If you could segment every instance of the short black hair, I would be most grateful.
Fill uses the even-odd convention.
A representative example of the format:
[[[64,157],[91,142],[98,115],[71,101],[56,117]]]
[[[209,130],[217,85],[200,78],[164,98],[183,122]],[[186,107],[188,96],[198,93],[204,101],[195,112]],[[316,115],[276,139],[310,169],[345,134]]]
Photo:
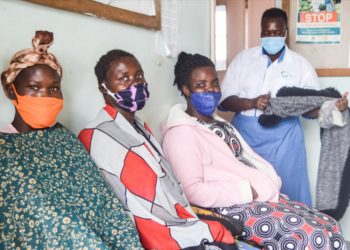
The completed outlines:
[[[178,58],[174,71],[175,76],[174,83],[181,92],[182,94],[182,88],[184,85],[188,85],[192,74],[193,70],[199,67],[207,67],[205,66],[213,67],[215,70],[215,66],[214,64],[209,58],[199,54],[190,54],[185,52],[181,52],[178,56]]]
[[[98,82],[99,85],[105,82],[107,72],[111,63],[114,61],[124,57],[131,57],[137,60],[135,56],[132,54],[122,50],[116,49],[108,52],[100,58],[95,67],[95,74],[97,78]]]
[[[271,9],[267,9],[263,14],[261,20],[261,25],[263,21],[263,20],[267,18],[282,18],[285,23],[287,29],[288,27],[288,18],[286,12],[284,10],[277,8],[269,8]]]

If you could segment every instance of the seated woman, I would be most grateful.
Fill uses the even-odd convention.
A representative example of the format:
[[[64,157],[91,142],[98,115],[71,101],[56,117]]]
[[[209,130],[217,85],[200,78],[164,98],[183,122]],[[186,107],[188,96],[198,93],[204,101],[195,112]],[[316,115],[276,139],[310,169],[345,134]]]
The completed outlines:
[[[187,105],[178,104],[172,108],[164,125],[164,134],[163,149],[166,157],[184,188],[185,193],[190,203],[199,206],[211,208],[215,211],[238,219],[244,222],[244,228],[241,237],[247,240],[251,240],[267,249],[345,249],[346,247],[337,222],[332,218],[328,216],[297,202],[292,202],[279,193],[281,182],[271,165],[256,154],[252,150],[231,124],[218,117],[213,115],[221,95],[219,83],[214,64],[206,57],[197,54],[193,55],[182,52],[175,67],[175,83],[186,99]]]
[[[12,100],[15,107],[15,116],[13,122],[1,130],[0,135],[0,228],[1,234],[0,249],[92,249],[141,248],[137,232],[123,206],[115,197],[96,167],[77,138],[65,127],[55,122],[57,117],[63,106],[63,99],[61,88],[62,69],[55,56],[47,51],[53,41],[53,34],[46,31],[37,31],[32,41],[33,48],[20,51],[14,55],[7,70],[0,74],[3,88],[8,98]]]
[[[185,248],[200,249],[200,245],[206,241],[226,249],[235,249],[233,237],[219,222],[199,220],[193,212],[183,193],[182,189],[164,158],[161,147],[151,133],[147,125],[134,114],[143,108],[149,96],[148,87],[142,68],[137,59],[130,53],[120,50],[112,50],[100,58],[95,68],[99,89],[103,95],[106,105],[100,112],[93,122],[80,132],[79,138],[86,148],[97,165],[101,170],[112,189],[130,212],[140,236],[143,247],[147,249],[181,249]]]

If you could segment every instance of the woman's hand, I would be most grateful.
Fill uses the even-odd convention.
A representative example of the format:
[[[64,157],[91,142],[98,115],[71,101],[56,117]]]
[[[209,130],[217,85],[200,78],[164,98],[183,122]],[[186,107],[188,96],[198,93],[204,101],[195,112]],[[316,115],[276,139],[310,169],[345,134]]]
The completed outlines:
[[[342,96],[336,103],[336,107],[337,107],[339,111],[343,111],[347,109],[348,107],[348,102],[347,95],[348,97],[348,92],[345,92]]]

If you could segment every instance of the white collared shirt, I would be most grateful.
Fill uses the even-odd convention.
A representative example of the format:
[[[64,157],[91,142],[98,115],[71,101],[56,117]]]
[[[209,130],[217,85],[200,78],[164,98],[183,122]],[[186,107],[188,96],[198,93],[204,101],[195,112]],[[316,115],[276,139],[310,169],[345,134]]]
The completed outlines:
[[[241,98],[255,98],[261,95],[270,92],[272,97],[275,97],[279,89],[284,86],[305,88],[312,89],[319,89],[319,81],[316,72],[310,63],[303,57],[285,47],[285,52],[282,60],[276,60],[268,66],[269,59],[268,56],[262,53],[262,46],[257,47],[245,50],[238,54],[231,63],[227,71],[221,86],[222,94],[222,101],[233,94]],[[251,110],[241,111],[242,114],[251,116],[260,115],[263,111],[252,109]]]

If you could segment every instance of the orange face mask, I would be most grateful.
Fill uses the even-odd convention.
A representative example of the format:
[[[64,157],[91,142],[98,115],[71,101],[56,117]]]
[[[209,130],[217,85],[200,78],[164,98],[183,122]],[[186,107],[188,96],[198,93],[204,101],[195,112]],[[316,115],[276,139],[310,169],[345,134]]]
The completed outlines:
[[[17,99],[12,101],[22,119],[31,127],[37,129],[43,128],[50,127],[54,124],[59,113],[63,107],[63,99],[61,99],[50,97],[41,97],[21,96],[18,94],[14,86],[12,85],[16,95]]]

